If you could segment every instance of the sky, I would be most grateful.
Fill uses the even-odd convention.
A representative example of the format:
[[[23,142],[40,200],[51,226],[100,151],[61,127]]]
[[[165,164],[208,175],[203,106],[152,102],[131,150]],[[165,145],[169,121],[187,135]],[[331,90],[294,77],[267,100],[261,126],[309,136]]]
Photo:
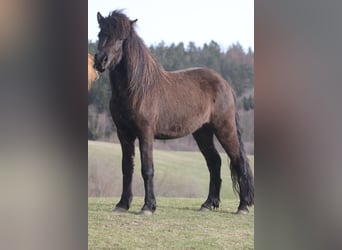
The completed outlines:
[[[109,12],[118,9],[124,9],[124,12],[131,20],[138,19],[136,30],[139,35],[144,41],[147,46],[156,45],[163,41],[167,44],[183,42],[186,46],[191,41],[200,46],[213,40],[219,44],[222,49],[226,49],[233,43],[240,43],[246,51],[249,47],[254,51],[254,0],[206,0],[208,1],[192,0],[117,0],[113,1],[107,0],[88,0],[88,40],[96,41],[99,30],[96,16],[98,11],[104,16],[108,16]]]

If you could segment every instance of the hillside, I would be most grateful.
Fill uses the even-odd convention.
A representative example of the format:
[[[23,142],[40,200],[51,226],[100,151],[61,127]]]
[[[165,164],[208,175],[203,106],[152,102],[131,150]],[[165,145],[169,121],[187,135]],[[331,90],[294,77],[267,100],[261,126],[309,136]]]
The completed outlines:
[[[159,197],[195,197],[205,199],[208,193],[209,177],[209,173],[203,157],[199,152],[191,152],[154,150],[154,159],[155,175],[154,179],[156,196]],[[121,195],[122,182],[121,165],[121,148],[119,144],[95,141],[88,141],[88,197],[116,197]],[[238,197],[233,194],[227,154],[221,154],[222,162],[222,184],[221,199],[234,199],[238,200]],[[136,196],[144,196],[143,180],[141,176],[139,151],[136,147],[135,167],[135,171],[133,179],[133,194]],[[249,156],[251,166],[254,170],[254,156]]]

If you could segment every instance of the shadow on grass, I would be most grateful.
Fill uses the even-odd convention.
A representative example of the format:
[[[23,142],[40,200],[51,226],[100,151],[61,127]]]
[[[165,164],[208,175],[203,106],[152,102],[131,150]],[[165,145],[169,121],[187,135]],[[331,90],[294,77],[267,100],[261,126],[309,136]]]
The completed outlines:
[[[201,206],[195,207],[188,207],[190,206],[181,207],[160,205],[160,206],[157,207],[157,209],[169,210],[170,209],[186,211],[190,211],[201,214],[218,213],[226,214],[227,213],[235,214],[235,212],[225,210],[220,208],[216,209],[212,209],[207,211],[202,211],[200,210]]]

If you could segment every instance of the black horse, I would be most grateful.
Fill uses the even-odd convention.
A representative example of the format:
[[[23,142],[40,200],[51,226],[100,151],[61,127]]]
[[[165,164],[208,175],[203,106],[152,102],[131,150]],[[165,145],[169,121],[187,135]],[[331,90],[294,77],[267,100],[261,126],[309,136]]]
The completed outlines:
[[[230,166],[233,188],[239,195],[240,201],[237,213],[248,213],[248,207],[254,205],[254,180],[241,137],[241,133],[234,92],[227,82],[216,72],[207,68],[194,68],[171,72],[165,71],[161,65],[155,60],[134,29],[134,25],[137,20],[132,21],[120,11],[113,11],[107,18],[98,13],[97,18],[100,28],[98,46],[94,67],[101,72],[109,70],[112,93],[110,108],[122,149],[122,159],[123,189],[121,199],[113,211],[128,211],[132,198],[132,183],[134,148],[134,142],[138,137],[141,157],[141,169],[144,182],[145,194],[145,201],[141,213],[146,214],[152,214],[156,208],[156,202],[153,183],[154,170],[153,159],[153,139],[170,139],[192,134],[205,158],[210,174],[209,194],[207,200],[201,205],[201,210],[208,210],[219,207],[221,182],[221,159],[214,145],[213,139],[215,135],[229,156],[231,161]]]

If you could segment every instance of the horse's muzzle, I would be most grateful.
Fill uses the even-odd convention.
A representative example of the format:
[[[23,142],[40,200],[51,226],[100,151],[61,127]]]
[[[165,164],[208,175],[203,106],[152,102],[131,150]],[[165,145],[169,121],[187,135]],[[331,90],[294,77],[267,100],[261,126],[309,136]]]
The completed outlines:
[[[101,53],[97,54],[99,53],[95,54],[94,59],[94,68],[98,71],[102,73],[103,72],[104,72],[108,63],[108,57],[107,55],[103,53]]]

